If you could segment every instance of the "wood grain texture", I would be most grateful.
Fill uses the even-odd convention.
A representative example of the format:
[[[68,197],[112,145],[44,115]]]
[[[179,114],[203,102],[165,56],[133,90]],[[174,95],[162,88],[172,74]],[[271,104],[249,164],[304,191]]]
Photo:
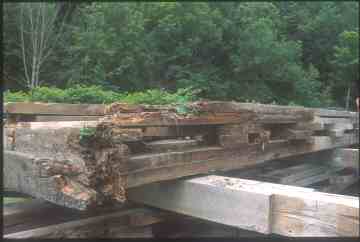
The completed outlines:
[[[334,236],[338,237],[359,236],[359,201],[357,197],[339,195],[317,192],[312,189],[282,185],[245,179],[216,176],[207,176],[188,180],[169,182],[158,184],[151,184],[129,190],[129,199],[159,208],[183,214],[191,214],[192,216],[263,233],[273,233],[288,236]],[[233,212],[231,216],[224,218],[217,216],[230,207]],[[243,220],[246,212],[247,221]],[[228,219],[233,217],[234,221]],[[209,193],[209,198],[205,195]],[[202,204],[205,200],[206,205]]]
[[[71,221],[41,227],[14,233],[5,234],[4,238],[10,239],[43,238],[111,238],[134,237],[151,237],[148,231],[143,231],[145,225],[146,226],[161,221],[160,219],[151,219],[156,215],[148,210],[140,208],[135,208],[133,209],[125,209],[106,214],[79,219],[74,219]],[[129,222],[132,216],[138,217],[142,216],[146,222],[144,222],[142,227],[129,227]],[[148,216],[152,217],[150,219],[146,218]],[[145,232],[147,233],[142,233],[141,231]]]
[[[74,104],[52,103],[30,102],[17,102],[13,103],[4,103],[4,112],[10,114],[30,114],[61,115],[65,116],[69,115],[76,116],[100,116],[104,115],[105,105],[99,104]]]

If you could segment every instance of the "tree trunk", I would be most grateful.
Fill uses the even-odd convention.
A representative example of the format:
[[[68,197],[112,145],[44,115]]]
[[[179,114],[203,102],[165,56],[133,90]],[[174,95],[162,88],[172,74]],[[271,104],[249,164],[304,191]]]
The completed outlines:
[[[350,85],[347,90],[346,101],[346,105],[345,109],[348,110],[349,110],[350,98],[350,92],[351,90]]]

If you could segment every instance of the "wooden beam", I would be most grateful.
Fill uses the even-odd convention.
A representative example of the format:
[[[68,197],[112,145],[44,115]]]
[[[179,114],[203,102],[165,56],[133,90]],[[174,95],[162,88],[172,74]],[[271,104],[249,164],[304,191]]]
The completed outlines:
[[[238,113],[210,113],[195,115],[172,115],[171,113],[153,112],[141,113],[120,113],[116,115],[104,118],[103,121],[106,125],[107,122],[110,125],[115,125],[119,127],[135,127],[158,126],[177,126],[200,125],[214,125],[225,124],[240,123],[244,121],[249,119],[252,114],[250,112]]]
[[[359,199],[355,197],[338,195],[316,192],[312,189],[289,186],[243,179],[214,176],[208,176],[192,179],[155,184],[151,184],[128,190],[129,199],[140,203],[170,211],[236,227],[264,233],[271,233],[289,236],[359,236]]]
[[[177,114],[175,108],[117,104],[111,105],[109,109],[110,114],[100,121],[66,122],[37,122],[10,124],[5,127],[5,149],[21,153],[6,152],[5,157],[6,184],[17,191],[45,199],[61,205],[81,209],[85,209],[100,204],[107,199],[122,202],[126,199],[125,189],[159,181],[175,179],[181,177],[219,171],[238,169],[275,159],[352,145],[359,142],[356,130],[348,130],[340,137],[330,136],[325,132],[313,132],[297,125],[311,123],[314,119],[314,110],[310,109],[268,105],[260,105],[220,102],[199,102],[188,105],[196,111],[185,114]],[[90,128],[91,134],[83,135],[85,128]]]
[[[255,165],[269,160],[292,156],[350,144],[355,142],[355,138],[344,137],[333,141],[326,139],[327,143],[320,136],[320,140],[314,138],[314,144],[291,144],[287,141],[269,143],[263,148],[261,143],[240,149],[226,149],[217,146],[196,148],[183,151],[173,151],[154,154],[134,155],[123,161],[119,169],[119,178],[127,189],[149,183],[174,179],[181,177],[199,174],[203,174],[213,171],[223,171],[237,169]],[[84,175],[87,169],[86,162],[78,153],[56,153],[52,153],[51,148],[46,159],[28,153],[22,153],[4,150],[4,187],[48,200],[61,205],[81,209],[86,209],[90,206],[102,201],[103,197],[98,195],[97,188],[84,184]],[[58,146],[58,150],[66,150],[66,146]]]
[[[106,106],[102,104],[74,104],[52,103],[30,102],[8,102],[10,103],[5,103],[4,108],[4,113],[11,114],[33,114],[46,115],[79,116],[100,116],[104,115],[105,108]]]
[[[85,186],[79,182],[68,180],[67,185],[64,186],[65,179],[60,175],[48,175],[41,164],[41,160],[29,154],[25,154],[13,151],[4,151],[3,180],[3,184],[6,189],[15,191],[33,196],[37,198],[41,198],[69,208],[85,209],[90,205],[91,201],[96,200],[97,192],[94,190]],[[66,192],[69,190],[73,192]]]
[[[357,171],[358,174],[359,170],[359,149],[345,148],[337,148],[339,149],[335,149],[332,159],[334,159],[336,164],[346,167],[352,168]]]
[[[126,237],[130,236],[132,232],[136,232],[137,237],[144,237],[138,227],[129,227],[129,221],[132,220],[132,216],[138,217],[141,216],[148,222],[144,223],[142,227],[161,221],[158,219],[152,219],[155,215],[146,209],[138,208],[130,209],[113,212],[109,214],[95,216],[81,219],[77,219],[63,223],[56,224],[8,234],[4,234],[4,238],[11,239],[40,238],[87,238],[91,237],[102,238],[113,238]],[[136,237],[134,235],[130,237]]]
[[[153,209],[138,207],[129,204],[120,206],[109,206],[97,208],[90,211],[84,212],[62,207],[40,200],[33,200],[33,201],[12,204],[3,206],[3,231],[6,238],[79,238],[98,237],[115,238],[134,235],[136,234],[140,237],[147,235],[141,233],[141,228],[148,228],[149,225],[163,221],[170,216],[170,214]]]

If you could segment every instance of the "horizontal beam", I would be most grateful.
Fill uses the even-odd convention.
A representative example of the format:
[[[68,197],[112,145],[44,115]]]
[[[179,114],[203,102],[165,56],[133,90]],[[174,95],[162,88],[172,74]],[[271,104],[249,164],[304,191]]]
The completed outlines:
[[[197,148],[184,151],[174,151],[142,155],[134,155],[123,161],[118,179],[128,188],[165,180],[170,180],[191,175],[204,174],[215,170],[220,171],[227,171],[251,166],[274,159],[292,156],[349,145],[357,142],[355,135],[347,134],[347,136],[335,140],[323,139],[328,137],[313,137],[313,144],[289,145],[288,141],[269,143],[264,147],[260,144],[245,148],[228,150],[218,146]],[[58,154],[50,149],[46,152],[42,152],[43,156],[40,156],[41,152],[37,151],[38,146],[23,146],[22,148],[28,151],[32,149],[32,153],[27,153],[5,150],[4,155],[4,185],[6,189],[24,193],[53,202],[60,205],[79,209],[86,209],[94,203],[101,202],[102,197],[97,195],[99,191],[96,187],[85,185],[84,174],[87,168],[86,163],[76,152],[72,153],[60,144],[56,147]],[[45,139],[34,139],[34,142],[41,142],[40,146],[47,144]],[[44,154],[48,159],[43,160]],[[38,156],[32,155],[37,152]],[[57,136],[48,136],[54,138]]]
[[[75,116],[100,116],[104,115],[106,105],[100,104],[74,104],[52,103],[30,102],[17,102],[13,103],[9,102],[10,103],[5,103],[4,108],[4,113],[11,114],[26,114],[57,115],[68,116],[66,115]]]
[[[95,209],[87,212],[83,212],[58,206],[41,200],[33,200],[28,202],[10,204],[3,207],[3,229],[5,238],[76,238],[101,237],[114,238],[137,232],[137,228],[146,226],[163,221],[171,215],[169,213],[163,212],[157,210],[131,206],[108,206]],[[46,216],[51,213],[51,216]]]
[[[192,179],[152,184],[128,190],[129,199],[136,202],[162,209],[211,221],[240,228],[268,234],[273,233],[288,236],[359,236],[359,201],[358,197],[345,196],[316,192],[312,189],[234,178],[215,176],[208,176]]]
[[[146,209],[139,209],[135,208],[111,213],[112,214],[100,215],[71,221],[33,229],[8,234],[4,234],[4,238],[11,239],[41,238],[82,238],[97,237],[108,238],[125,237],[118,234],[115,236],[107,234],[110,231],[125,227],[132,226],[128,222],[133,220],[134,215],[136,220],[140,216],[148,222],[141,224],[144,226],[152,224],[161,221],[161,219],[154,217],[155,215]],[[114,222],[114,226],[110,224]],[[135,230],[136,226],[132,228]]]

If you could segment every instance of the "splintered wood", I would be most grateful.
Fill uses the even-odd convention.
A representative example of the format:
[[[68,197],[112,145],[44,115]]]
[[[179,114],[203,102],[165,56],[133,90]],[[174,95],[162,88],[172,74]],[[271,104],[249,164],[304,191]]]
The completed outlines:
[[[13,190],[44,199],[63,206],[84,210],[97,205],[115,201],[122,202],[126,200],[126,189],[150,183],[219,170],[226,171],[254,165],[268,160],[358,144],[358,123],[356,113],[282,106],[227,102],[196,102],[187,105],[188,114],[178,113],[176,107],[165,106],[132,105],[116,103],[102,109],[106,116],[97,121],[81,121],[8,123],[5,127],[4,143],[6,146],[4,168],[4,185],[6,189]]]

